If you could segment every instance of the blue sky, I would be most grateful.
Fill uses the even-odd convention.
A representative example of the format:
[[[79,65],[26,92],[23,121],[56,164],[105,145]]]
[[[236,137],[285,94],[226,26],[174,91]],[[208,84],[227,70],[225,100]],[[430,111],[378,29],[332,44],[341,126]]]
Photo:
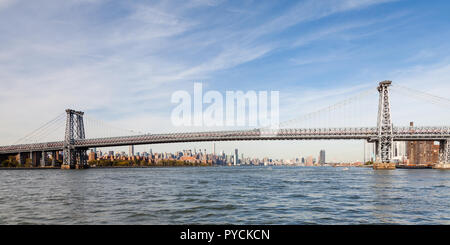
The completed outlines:
[[[289,119],[333,103],[366,88],[375,87],[378,81],[390,79],[403,85],[449,98],[450,4],[446,1],[371,0],[275,1],[220,1],[208,0],[186,1],[109,1],[103,0],[59,1],[55,0],[41,1],[0,0],[0,110],[4,116],[0,123],[0,144],[10,143],[41,125],[69,107],[82,110],[96,118],[121,127],[147,132],[167,131],[167,123],[174,105],[170,103],[170,94],[179,89],[192,90],[194,82],[202,82],[206,90],[280,90],[281,120]],[[332,147],[333,143],[297,142],[284,151],[273,150],[272,157],[291,157],[318,153],[324,147],[337,159],[360,160],[361,152]],[[243,143],[236,144],[246,153],[257,156],[267,153],[267,148],[286,148],[285,143],[262,143],[260,152]],[[419,113],[413,120],[408,105],[405,101],[405,107],[397,110],[398,123],[405,124],[409,120],[420,121],[423,115]],[[168,151],[190,148],[190,145],[159,146]],[[361,142],[345,142],[346,149],[360,147]],[[234,145],[219,144],[216,148],[231,152]],[[211,148],[207,143],[198,147]]]

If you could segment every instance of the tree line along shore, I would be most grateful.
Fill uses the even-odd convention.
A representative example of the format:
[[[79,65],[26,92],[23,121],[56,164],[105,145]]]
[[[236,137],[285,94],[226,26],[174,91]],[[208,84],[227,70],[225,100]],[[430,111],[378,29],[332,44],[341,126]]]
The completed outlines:
[[[173,160],[167,159],[156,161],[134,160],[123,160],[117,159],[113,160],[107,159],[100,159],[88,161],[89,167],[95,167],[99,168],[104,167],[186,167],[191,166],[195,167],[200,166],[211,166],[214,164],[202,162],[196,162],[177,160]],[[15,157],[12,156],[5,160],[0,163],[0,168],[37,168],[60,167],[63,161],[59,160],[56,161],[54,166],[45,166],[47,167],[33,166],[31,160],[32,159],[26,159],[25,164],[21,164]]]

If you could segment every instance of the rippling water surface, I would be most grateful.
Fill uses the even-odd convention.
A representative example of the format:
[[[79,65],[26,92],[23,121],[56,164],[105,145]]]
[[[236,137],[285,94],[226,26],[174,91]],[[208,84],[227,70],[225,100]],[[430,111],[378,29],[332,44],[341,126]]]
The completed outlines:
[[[377,171],[367,168],[350,168],[347,172],[341,168],[321,167],[186,167],[184,168],[152,168],[96,169],[64,171],[60,170],[0,170],[0,224],[450,224],[450,171],[434,170],[411,170]]]

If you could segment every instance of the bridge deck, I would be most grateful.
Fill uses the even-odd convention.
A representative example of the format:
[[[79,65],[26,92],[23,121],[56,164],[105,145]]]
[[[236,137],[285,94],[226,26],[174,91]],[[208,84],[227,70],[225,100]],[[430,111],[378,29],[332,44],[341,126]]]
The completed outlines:
[[[176,143],[187,142],[214,141],[238,141],[261,140],[363,140],[372,141],[377,138],[377,128],[371,127],[369,128],[327,128],[293,129],[263,130],[258,129],[252,130],[223,131],[211,132],[176,133],[170,134],[150,134],[134,136],[129,136],[102,138],[75,140],[75,148],[109,147],[118,146],[148,144]],[[450,139],[450,127],[394,127],[393,132],[394,141],[401,141],[422,140],[435,141]],[[62,150],[64,147],[64,141],[50,142],[4,146],[0,146],[0,154],[9,154],[22,152],[39,151],[51,151]]]

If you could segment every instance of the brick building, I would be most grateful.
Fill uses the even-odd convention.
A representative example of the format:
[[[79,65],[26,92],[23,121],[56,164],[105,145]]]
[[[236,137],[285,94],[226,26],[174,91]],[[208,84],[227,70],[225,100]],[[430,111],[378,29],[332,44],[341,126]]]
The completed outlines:
[[[408,160],[410,164],[434,164],[439,162],[439,144],[433,141],[408,141],[406,145],[406,151]],[[410,125],[412,127],[415,125],[411,122]]]

